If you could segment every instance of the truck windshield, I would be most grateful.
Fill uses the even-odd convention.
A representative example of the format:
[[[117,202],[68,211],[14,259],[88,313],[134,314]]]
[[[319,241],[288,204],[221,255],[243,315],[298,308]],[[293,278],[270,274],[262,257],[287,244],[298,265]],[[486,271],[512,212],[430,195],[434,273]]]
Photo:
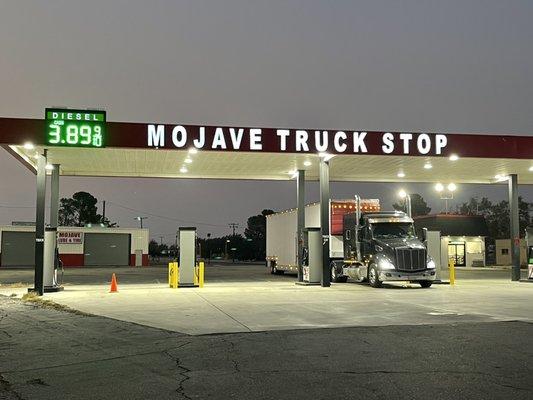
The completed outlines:
[[[378,223],[372,225],[372,227],[374,238],[382,239],[393,238],[411,238],[416,236],[414,230],[412,223]]]

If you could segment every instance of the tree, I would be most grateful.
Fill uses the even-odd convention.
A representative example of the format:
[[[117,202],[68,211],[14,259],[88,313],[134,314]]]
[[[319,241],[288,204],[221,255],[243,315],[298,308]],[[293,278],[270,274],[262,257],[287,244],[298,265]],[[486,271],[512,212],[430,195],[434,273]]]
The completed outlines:
[[[156,241],[152,239],[149,243],[148,252],[151,257],[158,256],[160,255],[159,249],[159,245]]]
[[[486,220],[490,236],[496,239],[504,239],[510,237],[510,224],[509,205],[508,201],[501,201],[497,203],[492,203],[488,198],[484,197],[480,200],[473,198],[457,207],[457,211],[461,214],[468,215],[482,215]],[[525,232],[525,228],[533,222],[531,218],[530,211],[532,203],[525,202],[519,195],[519,234],[523,237]]]
[[[63,226],[83,226],[90,223],[93,224],[97,224],[101,223],[107,226],[113,226],[117,224],[111,224],[108,219],[97,213],[97,209],[96,205],[98,201],[96,198],[89,193],[81,191],[82,192],[77,192],[70,198],[61,198],[58,218],[59,216],[59,224]]]
[[[430,213],[431,209],[427,204],[423,197],[419,193],[410,194],[411,200],[411,211],[413,217],[419,216],[426,215]],[[406,200],[399,202],[392,205],[395,210],[402,211],[406,211]]]
[[[269,215],[274,214],[274,211],[269,209],[265,209],[260,213],[262,214],[249,217],[247,221],[247,227],[245,230],[245,237],[250,240],[251,243],[256,255],[256,258],[261,260],[265,258],[266,246],[266,216]]]

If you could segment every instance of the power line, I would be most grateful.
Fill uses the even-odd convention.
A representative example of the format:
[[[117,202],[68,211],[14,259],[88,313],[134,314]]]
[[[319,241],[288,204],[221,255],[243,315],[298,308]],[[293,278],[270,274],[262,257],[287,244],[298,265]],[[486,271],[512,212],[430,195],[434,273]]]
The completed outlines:
[[[7,208],[24,209],[35,209],[35,206],[18,206],[4,205],[0,205],[0,208]]]
[[[139,213],[153,217],[177,222],[190,224],[210,226],[217,227],[223,227],[226,225],[208,223],[192,221],[183,220],[167,216],[160,215],[141,210],[132,208],[107,200],[107,204],[112,204],[118,207],[137,213]]]

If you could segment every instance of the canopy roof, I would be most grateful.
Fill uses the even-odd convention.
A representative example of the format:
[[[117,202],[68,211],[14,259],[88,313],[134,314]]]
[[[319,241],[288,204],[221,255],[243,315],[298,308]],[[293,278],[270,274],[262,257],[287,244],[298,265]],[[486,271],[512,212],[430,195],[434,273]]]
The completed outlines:
[[[333,157],[330,162],[330,179],[334,181],[425,182],[497,183],[499,175],[518,174],[520,184],[533,184],[533,136],[488,135],[448,133],[425,133],[326,131],[262,128],[226,127],[108,122],[106,148],[57,147],[45,144],[45,120],[30,119],[0,118],[0,144],[31,170],[35,171],[35,154],[46,149],[49,164],[60,164],[60,175],[78,176],[153,177],[180,178],[249,179],[290,180],[296,169],[305,169],[307,179],[318,179],[319,152]],[[320,138],[327,138],[327,145],[320,143]],[[203,134],[205,144],[200,143]],[[193,155],[189,149],[197,149]]]

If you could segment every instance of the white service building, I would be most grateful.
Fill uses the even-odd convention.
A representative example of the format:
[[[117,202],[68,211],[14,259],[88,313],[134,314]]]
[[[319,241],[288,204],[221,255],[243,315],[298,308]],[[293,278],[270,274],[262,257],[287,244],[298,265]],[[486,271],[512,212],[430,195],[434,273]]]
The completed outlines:
[[[145,266],[149,265],[148,253],[149,229],[127,228],[109,228],[97,226],[99,227],[58,227],[58,248],[61,259],[65,267],[118,266]],[[0,267],[11,267],[34,266],[35,248],[35,226],[27,226],[5,225],[0,227]]]

